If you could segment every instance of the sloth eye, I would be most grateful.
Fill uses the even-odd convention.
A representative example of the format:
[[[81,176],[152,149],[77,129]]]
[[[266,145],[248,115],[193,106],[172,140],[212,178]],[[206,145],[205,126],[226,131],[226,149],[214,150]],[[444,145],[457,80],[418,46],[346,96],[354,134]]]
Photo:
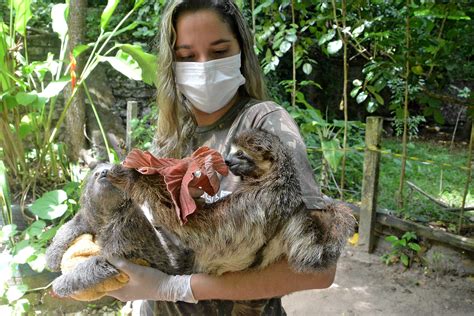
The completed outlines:
[[[244,154],[242,150],[239,150],[236,152],[236,156],[239,158],[244,158]]]

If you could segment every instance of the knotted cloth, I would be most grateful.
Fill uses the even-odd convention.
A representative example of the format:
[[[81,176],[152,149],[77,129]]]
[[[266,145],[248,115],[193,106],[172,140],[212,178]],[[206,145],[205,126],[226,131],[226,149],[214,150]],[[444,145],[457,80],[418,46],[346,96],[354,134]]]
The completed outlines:
[[[182,224],[186,224],[188,216],[196,211],[197,206],[189,191],[189,187],[199,188],[211,196],[215,195],[219,191],[220,183],[217,173],[227,177],[229,171],[221,154],[215,150],[207,147],[199,147],[191,156],[182,159],[166,158],[158,158],[149,153],[151,152],[134,149],[128,154],[123,163],[123,167],[134,169],[143,174],[161,174],[164,178],[167,189],[171,196],[176,210],[177,215]]]

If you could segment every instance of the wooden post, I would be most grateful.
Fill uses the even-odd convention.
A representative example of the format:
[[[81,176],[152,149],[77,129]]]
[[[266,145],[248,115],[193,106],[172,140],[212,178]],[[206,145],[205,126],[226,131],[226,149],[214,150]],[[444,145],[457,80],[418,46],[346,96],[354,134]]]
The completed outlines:
[[[472,122],[470,139],[468,156],[467,167],[467,176],[463,197],[459,219],[458,230],[458,234],[460,234],[462,229],[465,207],[467,195],[469,192],[469,188],[471,180],[472,170],[472,153],[474,141],[474,122]]]
[[[380,147],[383,118],[381,117],[368,117],[366,121],[366,132],[365,141],[366,145],[364,161],[363,174],[361,209],[359,225],[359,245],[365,248],[369,253],[373,251],[374,241],[374,233],[376,213],[379,173],[380,151],[378,151]]]
[[[132,128],[131,123],[133,119],[137,118],[137,101],[128,101],[127,104],[127,108],[126,129],[126,148],[127,152],[130,152],[132,148],[133,144],[132,137]]]

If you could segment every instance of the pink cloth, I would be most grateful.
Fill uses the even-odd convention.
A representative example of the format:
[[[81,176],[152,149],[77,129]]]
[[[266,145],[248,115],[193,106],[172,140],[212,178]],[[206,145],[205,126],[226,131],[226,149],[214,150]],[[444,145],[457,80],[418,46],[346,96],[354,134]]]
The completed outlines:
[[[220,186],[220,182],[217,173],[226,176],[228,175],[228,168],[221,154],[215,150],[205,147],[199,147],[191,156],[182,159],[166,158],[156,158],[149,151],[144,152],[135,148],[128,154],[123,163],[123,167],[132,168],[143,174],[154,174],[158,173],[164,176],[164,180],[168,191],[170,193],[175,206],[177,215],[182,223],[186,223],[189,215],[195,212],[196,208],[196,204],[189,192],[189,187],[200,188],[208,194],[212,196],[218,192]]]

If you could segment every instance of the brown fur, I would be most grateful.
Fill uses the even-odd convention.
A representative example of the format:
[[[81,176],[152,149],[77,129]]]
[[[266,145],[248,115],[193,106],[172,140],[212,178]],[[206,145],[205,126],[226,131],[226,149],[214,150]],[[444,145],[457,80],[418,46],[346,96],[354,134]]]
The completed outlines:
[[[339,203],[329,203],[325,209],[308,212],[302,200],[299,183],[289,149],[274,135],[263,131],[251,130],[236,137],[234,147],[242,149],[231,152],[225,161],[233,173],[242,177],[241,186],[230,195],[213,204],[207,204],[189,217],[186,225],[181,225],[161,175],[144,175],[120,165],[113,166],[105,165],[97,167],[87,181],[81,200],[81,211],[60,229],[47,251],[47,263],[50,269],[58,270],[63,254],[77,237],[85,233],[93,234],[102,248],[100,254],[92,257],[80,264],[71,272],[64,274],[53,282],[53,290],[62,297],[87,288],[119,273],[107,260],[111,255],[130,259],[143,258],[153,266],[169,274],[200,272],[220,275],[225,272],[264,267],[282,257],[287,257],[290,264],[295,271],[308,272],[316,271],[334,265],[354,227],[354,219],[347,207]],[[150,209],[153,222],[165,230],[156,231],[143,213],[144,208]]]
[[[215,274],[252,268],[261,268],[285,256],[295,271],[308,272],[319,270],[335,264],[347,240],[353,231],[354,221],[349,209],[341,203],[329,203],[325,209],[315,212],[308,212],[302,200],[300,188],[290,151],[275,135],[259,130],[251,130],[238,136],[235,141],[236,148],[241,148],[243,152],[235,151],[225,158],[232,172],[242,177],[241,186],[229,196],[215,203],[206,206],[188,217],[188,221],[185,225],[181,224],[172,205],[170,196],[166,190],[162,175],[144,175],[119,165],[113,167],[108,174],[110,181],[120,189],[130,195],[131,200],[140,205],[148,205],[152,212],[153,222],[177,236],[179,240],[195,253],[194,271]]]
[[[53,291],[60,296],[67,296],[90,288],[119,273],[115,267],[108,263],[107,259],[113,256],[123,257],[134,261],[143,259],[154,267],[171,274],[190,272],[193,260],[192,253],[186,249],[174,247],[170,250],[182,259],[178,264],[170,261],[168,254],[160,240],[157,233],[138,205],[125,196],[122,191],[111,185],[106,175],[112,165],[100,165],[91,172],[81,197],[81,208],[74,218],[60,228],[46,252],[47,265],[50,270],[59,271],[63,255],[78,237],[87,234],[92,234],[101,251],[96,255],[90,256],[84,261],[80,263],[71,271],[63,271],[63,275],[53,281]],[[167,238],[162,234],[160,238]]]

